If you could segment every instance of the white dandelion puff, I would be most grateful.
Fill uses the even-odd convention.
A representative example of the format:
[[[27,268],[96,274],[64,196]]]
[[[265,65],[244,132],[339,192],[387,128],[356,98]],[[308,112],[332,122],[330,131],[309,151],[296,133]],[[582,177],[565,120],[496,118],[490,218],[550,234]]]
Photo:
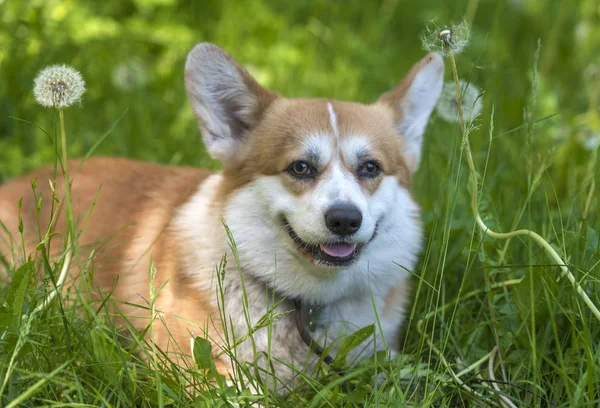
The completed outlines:
[[[456,25],[441,27],[432,22],[426,27],[425,31],[421,36],[423,47],[426,51],[440,53],[447,55],[451,52],[455,54],[462,52],[465,47],[469,44],[470,28],[466,21]]]
[[[583,73],[584,80],[589,81],[595,81],[598,77],[600,73],[600,71],[599,67],[595,64],[589,64],[585,69]]]
[[[449,122],[458,122],[459,118],[458,107],[458,100],[456,94],[455,82],[449,81],[444,84],[440,98],[436,108],[438,115],[443,119]],[[459,85],[462,97],[462,109],[465,122],[470,122],[481,112],[483,105],[480,95],[480,90],[472,83],[467,84],[465,81],[460,80]]]
[[[575,136],[575,139],[578,145],[585,150],[590,152],[596,150],[600,145],[600,133],[597,120],[594,120],[596,115],[584,114],[576,119],[578,124]]]
[[[85,91],[85,82],[80,73],[71,67],[64,65],[52,65],[42,70],[37,76],[34,81],[34,97],[39,104],[45,107],[54,107],[58,109],[66,108],[79,101]]]
[[[126,91],[130,91],[144,86],[148,81],[148,73],[142,61],[138,59],[133,59],[122,63],[121,63],[116,66],[112,74],[113,83],[118,87]]]
[[[589,21],[581,21],[576,27],[574,31],[574,37],[576,42],[582,44],[586,42],[594,32],[592,25]]]
[[[582,146],[585,150],[589,151],[593,151],[599,148],[600,146],[600,134],[591,134],[583,141]]]

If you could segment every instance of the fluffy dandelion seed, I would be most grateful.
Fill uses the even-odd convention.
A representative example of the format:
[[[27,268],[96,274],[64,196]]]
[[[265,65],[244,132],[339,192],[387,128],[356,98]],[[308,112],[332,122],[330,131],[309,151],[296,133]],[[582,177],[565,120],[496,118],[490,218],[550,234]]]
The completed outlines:
[[[451,52],[455,54],[460,53],[469,43],[470,29],[466,21],[459,24],[446,27],[440,27],[436,24],[432,23],[426,27],[425,32],[421,35],[421,39],[424,49],[429,52],[435,52],[447,55]]]
[[[599,148],[600,146],[600,135],[598,134],[592,134],[587,137],[583,143],[583,148],[588,151],[593,151]]]
[[[80,73],[71,67],[64,65],[53,65],[42,70],[34,80],[34,95],[37,102],[44,107],[54,107],[58,109],[66,108],[70,106],[74,103],[80,101],[82,96],[85,91],[85,82]]]
[[[148,81],[148,73],[142,61],[138,59],[132,59],[116,66],[112,74],[113,83],[119,88],[126,91],[130,91],[144,86]]]
[[[453,81],[449,81],[444,84],[441,96],[436,107],[438,115],[443,119],[449,122],[458,122],[458,101],[456,95],[456,89]],[[470,122],[481,112],[483,104],[480,97],[479,99],[480,91],[474,84],[468,84],[463,80],[459,81],[462,97],[462,106],[464,118],[466,122]]]

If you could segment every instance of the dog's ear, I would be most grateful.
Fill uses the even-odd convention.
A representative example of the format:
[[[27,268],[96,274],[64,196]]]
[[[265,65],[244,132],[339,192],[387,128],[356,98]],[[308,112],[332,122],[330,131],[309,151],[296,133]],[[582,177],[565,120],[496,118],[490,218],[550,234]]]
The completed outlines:
[[[188,55],[185,67],[185,79],[187,91],[193,111],[198,119],[204,142],[210,154],[224,164],[231,160],[242,150],[243,144],[252,128],[258,123],[265,110],[276,97],[276,95],[261,87],[244,68],[222,49],[212,44],[206,43],[200,43],[193,48]]]
[[[390,91],[381,95],[377,102],[385,104],[393,109],[394,117],[394,125],[405,140],[410,162],[410,166],[413,171],[417,169],[420,161],[423,142],[423,135],[430,116],[440,96],[443,84],[444,70],[444,62],[440,55],[432,53],[428,55],[412,67],[400,84]]]

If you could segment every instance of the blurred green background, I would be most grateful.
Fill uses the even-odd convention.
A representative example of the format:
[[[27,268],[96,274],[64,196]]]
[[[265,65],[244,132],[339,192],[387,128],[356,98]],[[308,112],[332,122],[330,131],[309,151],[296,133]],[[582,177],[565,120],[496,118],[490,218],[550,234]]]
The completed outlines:
[[[0,0],[0,182],[52,160],[52,144],[33,124],[53,132],[53,113],[34,104],[31,85],[37,72],[48,64],[67,63],[80,70],[89,86],[82,105],[68,110],[67,118],[71,155],[82,155],[123,115],[97,153],[125,156],[173,164],[215,165],[206,156],[184,91],[183,66],[186,54],[196,42],[211,41],[226,49],[255,75],[262,84],[288,96],[322,96],[369,102],[401,79],[407,69],[424,54],[419,36],[428,22],[457,23],[465,16],[473,22],[471,45],[459,57],[460,76],[472,79],[484,92],[485,118],[494,103],[496,110],[496,128],[499,133],[523,125],[523,110],[531,89],[531,70],[538,37],[541,42],[538,106],[534,119],[558,112],[562,114],[539,126],[539,142],[551,149],[567,140],[574,117],[588,109],[589,94],[600,80],[597,73],[600,50],[600,6],[596,0],[514,0],[496,1],[441,0],[399,1],[328,0],[283,2],[262,0],[229,1],[121,0],[91,1],[75,0]],[[502,145],[521,144],[522,133],[516,132],[502,139]],[[505,166],[519,166],[523,158],[516,155],[512,164],[503,159]],[[444,145],[429,148],[444,151]]]

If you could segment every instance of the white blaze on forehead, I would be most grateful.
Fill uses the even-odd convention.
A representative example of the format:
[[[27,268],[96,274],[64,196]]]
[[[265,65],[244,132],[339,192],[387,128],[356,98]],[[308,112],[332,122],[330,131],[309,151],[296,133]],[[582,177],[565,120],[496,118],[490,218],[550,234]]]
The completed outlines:
[[[330,122],[337,142],[339,143],[340,139],[340,138],[337,121],[337,116],[333,108],[332,104],[329,101],[327,104],[330,120]]]

